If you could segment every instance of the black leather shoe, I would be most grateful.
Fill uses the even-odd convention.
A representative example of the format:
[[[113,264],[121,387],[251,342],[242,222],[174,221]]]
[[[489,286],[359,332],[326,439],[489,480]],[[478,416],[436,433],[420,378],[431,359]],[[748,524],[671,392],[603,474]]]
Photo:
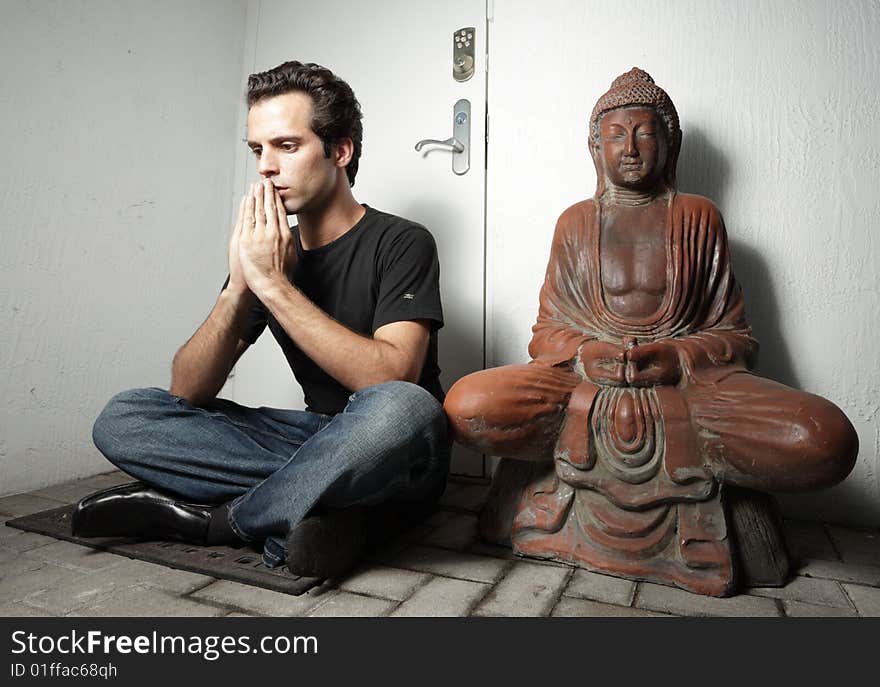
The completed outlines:
[[[211,507],[181,502],[174,497],[140,482],[135,482],[118,486],[87,496],[77,504],[72,517],[72,535],[83,537],[130,537],[142,539],[169,539],[204,545],[211,517]]]

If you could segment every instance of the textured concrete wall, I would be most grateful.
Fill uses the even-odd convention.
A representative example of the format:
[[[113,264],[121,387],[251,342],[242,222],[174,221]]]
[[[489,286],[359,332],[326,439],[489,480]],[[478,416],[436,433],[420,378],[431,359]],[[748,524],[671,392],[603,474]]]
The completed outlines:
[[[236,122],[241,95],[244,1],[132,2],[61,0],[3,3],[0,30],[0,224],[0,374],[4,383],[0,406],[0,496],[104,470],[110,467],[90,443],[92,421],[110,395],[129,386],[168,385],[171,358],[208,312],[225,275],[225,245],[229,233]]]
[[[880,140],[876,135],[880,96],[875,84],[880,60],[880,2],[641,1],[628,3],[556,0],[538,4],[521,0],[496,0],[491,28],[489,102],[491,119],[488,172],[488,257],[490,365],[524,361],[555,221],[565,207],[594,193],[595,175],[587,149],[587,122],[592,106],[616,76],[636,65],[648,70],[671,95],[681,116],[684,137],[679,169],[680,190],[710,196],[723,212],[732,242],[734,271],[744,286],[748,316],[762,345],[759,373],[828,398],[842,407],[858,430],[862,450],[856,470],[841,486],[819,493],[783,499],[787,513],[859,524],[880,524],[880,369],[876,347],[878,304]]]

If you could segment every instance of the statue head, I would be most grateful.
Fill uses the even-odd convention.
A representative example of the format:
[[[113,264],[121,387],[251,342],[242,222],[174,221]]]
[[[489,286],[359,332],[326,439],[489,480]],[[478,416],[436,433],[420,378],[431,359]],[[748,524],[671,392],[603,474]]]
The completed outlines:
[[[681,143],[681,133],[677,111],[667,93],[657,85],[648,73],[638,68],[634,68],[615,79],[610,88],[597,102],[592,112],[590,120],[589,146],[597,172],[597,198],[605,193],[607,182],[638,186],[650,185],[654,189],[673,191],[676,187],[676,166]],[[614,152],[608,138],[603,141],[603,120],[607,129],[612,122],[615,127],[642,126],[656,138],[653,147],[649,144],[645,162],[655,167],[649,169],[639,169],[637,165],[623,165],[623,171],[617,168],[609,169],[608,162]],[[605,116],[614,113],[607,121]]]

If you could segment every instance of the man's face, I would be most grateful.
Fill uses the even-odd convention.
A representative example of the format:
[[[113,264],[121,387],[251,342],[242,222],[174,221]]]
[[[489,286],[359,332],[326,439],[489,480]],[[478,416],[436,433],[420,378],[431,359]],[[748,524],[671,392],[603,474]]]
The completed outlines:
[[[331,199],[339,170],[334,154],[325,158],[323,143],[310,127],[312,115],[311,97],[298,91],[260,100],[250,108],[247,121],[248,145],[255,154],[258,173],[264,178],[269,179],[279,192],[288,215],[319,210]]]
[[[641,107],[632,107],[609,111],[600,119],[600,145],[605,171],[609,181],[615,186],[637,190],[649,190],[655,187],[661,179],[667,161],[668,149],[664,125],[653,108]]]

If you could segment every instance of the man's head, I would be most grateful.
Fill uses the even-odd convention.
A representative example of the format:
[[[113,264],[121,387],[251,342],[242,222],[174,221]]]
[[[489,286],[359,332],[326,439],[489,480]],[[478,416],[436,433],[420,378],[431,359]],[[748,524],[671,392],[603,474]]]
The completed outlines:
[[[248,79],[247,92],[247,103],[250,108],[263,99],[299,91],[309,96],[312,102],[311,128],[324,144],[325,157],[330,157],[333,145],[341,139],[348,138],[353,142],[353,153],[346,169],[350,185],[354,184],[362,149],[362,117],[360,105],[349,85],[326,68],[313,63],[304,64],[297,61],[289,61],[267,71],[251,74]]]
[[[615,79],[610,88],[596,103],[590,118],[590,150],[596,165],[600,196],[604,189],[606,174],[610,174],[609,179],[613,180],[616,171],[608,168],[614,143],[609,129],[626,129],[628,121],[632,127],[639,126],[639,119],[645,131],[653,129],[654,136],[661,136],[664,140],[659,142],[659,161],[662,165],[656,180],[664,183],[667,188],[674,189],[676,165],[681,143],[681,133],[677,111],[667,93],[656,85],[649,74],[638,68],[633,69]],[[650,127],[649,119],[654,119],[654,126]],[[610,120],[605,116],[614,113]],[[611,127],[611,119],[616,120]]]

